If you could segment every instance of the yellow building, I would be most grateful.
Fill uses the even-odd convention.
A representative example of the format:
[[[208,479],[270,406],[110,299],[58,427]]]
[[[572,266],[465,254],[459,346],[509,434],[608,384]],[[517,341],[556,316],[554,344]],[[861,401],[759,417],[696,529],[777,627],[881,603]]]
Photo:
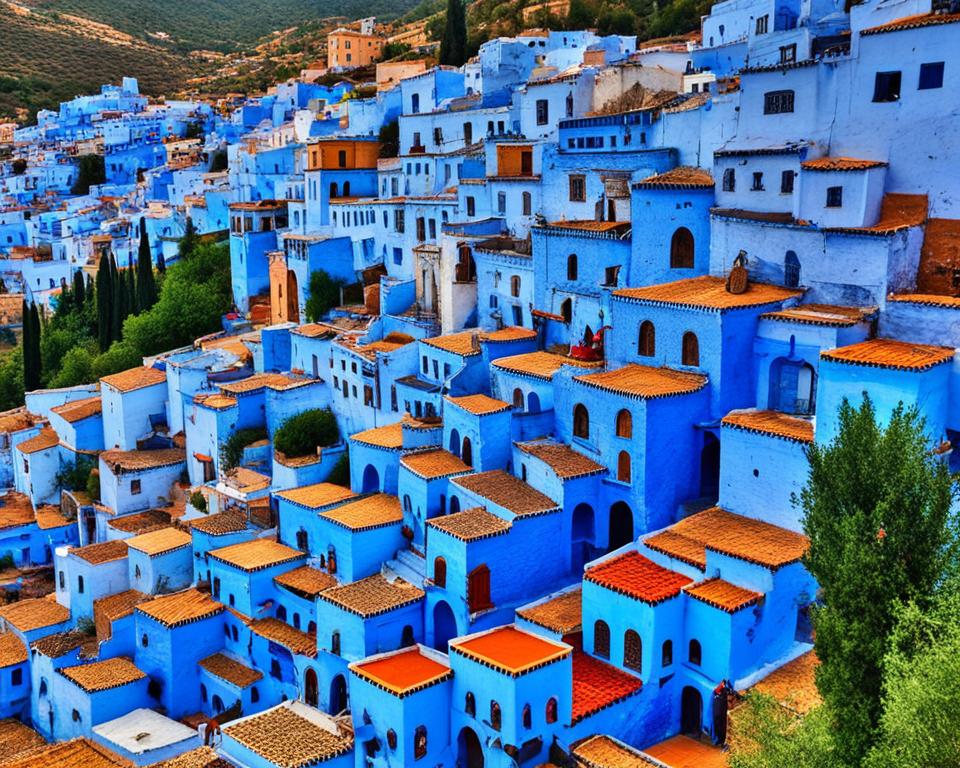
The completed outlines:
[[[376,35],[362,33],[358,31],[345,28],[338,28],[327,35],[327,47],[328,67],[332,69],[345,69],[361,67],[371,64],[380,58],[384,44],[384,39]]]

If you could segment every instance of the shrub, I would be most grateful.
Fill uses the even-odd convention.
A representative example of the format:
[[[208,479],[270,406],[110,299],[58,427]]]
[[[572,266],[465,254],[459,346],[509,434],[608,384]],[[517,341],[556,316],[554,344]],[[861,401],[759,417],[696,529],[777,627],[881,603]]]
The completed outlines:
[[[95,467],[94,462],[91,458],[84,456],[79,456],[72,465],[62,466],[56,477],[56,482],[59,487],[71,491],[81,491],[87,488],[91,473]]]
[[[312,409],[300,413],[286,420],[276,432],[274,438],[274,448],[288,457],[296,457],[308,455],[315,452],[317,447],[331,445],[339,441],[339,432],[334,415],[329,409]]]
[[[198,490],[192,493],[189,500],[191,505],[200,512],[205,514],[208,510],[206,497]]]
[[[221,451],[221,457],[223,469],[228,470],[234,468],[239,465],[245,447],[267,437],[266,429],[261,428],[248,428],[235,431],[225,443]]]
[[[333,277],[323,269],[311,273],[309,284],[309,294],[305,308],[307,317],[312,323],[321,319],[333,308],[339,305],[341,298],[341,288],[345,286],[345,281]]]
[[[350,476],[349,453],[345,451],[332,469],[326,481],[333,484],[349,488],[350,486]]]
[[[88,476],[86,487],[86,491],[91,500],[99,500],[100,496],[100,478],[98,469],[94,469]]]

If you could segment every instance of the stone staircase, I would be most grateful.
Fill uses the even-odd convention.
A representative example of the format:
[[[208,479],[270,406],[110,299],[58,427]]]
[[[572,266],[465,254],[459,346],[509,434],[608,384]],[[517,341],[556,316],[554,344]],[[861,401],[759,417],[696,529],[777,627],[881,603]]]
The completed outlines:
[[[395,558],[385,563],[385,568],[417,587],[422,588],[426,577],[426,564],[425,559],[408,549],[397,551]]]

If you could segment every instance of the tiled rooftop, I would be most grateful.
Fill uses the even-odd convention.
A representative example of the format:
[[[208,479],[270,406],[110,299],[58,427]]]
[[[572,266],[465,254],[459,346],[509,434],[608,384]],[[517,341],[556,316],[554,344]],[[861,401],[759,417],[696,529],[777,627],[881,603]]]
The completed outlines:
[[[70,610],[55,601],[47,598],[33,598],[20,600],[0,607],[0,618],[4,619],[9,625],[23,632],[27,632],[65,622],[70,618]]]
[[[318,509],[355,497],[355,493],[346,487],[325,482],[304,486],[276,493],[277,497],[310,509]]]
[[[361,531],[387,525],[400,524],[403,516],[399,500],[393,495],[379,493],[353,501],[349,501],[333,509],[321,513],[321,517],[353,531]]]
[[[277,768],[303,768],[321,763],[349,752],[353,746],[352,735],[345,733],[333,733],[310,719],[297,713],[288,702],[266,711],[224,726],[222,732]],[[290,738],[293,733],[297,738]]]
[[[160,510],[152,509],[115,518],[108,521],[108,526],[117,531],[135,534],[140,534],[169,526],[171,518],[169,513]]]
[[[407,454],[401,458],[401,464],[419,477],[430,480],[469,471],[472,469],[458,457],[446,450],[440,448],[436,449]]]
[[[189,546],[192,541],[190,534],[180,529],[172,527],[168,527],[141,534],[126,540],[129,547],[151,556],[157,556],[181,548]]]
[[[518,516],[548,512],[558,509],[556,502],[513,475],[501,470],[495,470],[455,477],[453,483],[480,496]]]
[[[418,646],[368,661],[352,664],[350,668],[359,676],[392,693],[401,696],[407,695],[451,677],[452,673],[448,666],[423,653]]]
[[[102,384],[106,384],[123,393],[159,384],[166,383],[166,375],[164,371],[151,367],[140,366],[129,370],[107,376],[100,379]]]
[[[223,653],[218,652],[199,661],[199,666],[214,675],[240,688],[245,688],[262,679],[263,675],[260,671],[252,669],[241,662]]]
[[[765,319],[809,325],[829,327],[851,327],[863,322],[876,313],[878,307],[858,307],[818,304],[812,303],[799,305],[785,309],[764,313],[761,317]]]
[[[584,580],[649,604],[654,605],[679,595],[683,587],[691,583],[691,579],[683,575],[665,568],[659,565],[635,551],[630,551],[591,567],[585,572]]]
[[[476,635],[452,640],[449,645],[450,650],[491,668],[515,677],[563,659],[571,653],[570,647],[553,642],[532,633],[520,630],[510,624]]]
[[[503,357],[491,362],[491,367],[512,373],[528,376],[542,380],[551,380],[554,374],[564,365],[569,365],[580,368],[587,368],[598,367],[594,363],[584,363],[562,355],[544,351],[536,351]]]
[[[59,670],[62,675],[73,682],[86,692],[93,693],[123,686],[146,678],[146,674],[141,670],[129,659],[125,657],[116,657],[111,659],[69,667],[64,667]]]
[[[209,556],[214,559],[226,563],[246,572],[251,572],[306,558],[304,553],[280,543],[269,539],[253,539],[210,551]]]
[[[177,448],[167,448],[154,450],[134,450],[130,451],[114,450],[104,451],[100,456],[100,460],[107,465],[115,475],[125,471],[133,472],[173,465],[184,462],[186,458],[185,450]]]
[[[492,537],[508,532],[513,524],[498,516],[488,512],[483,507],[476,507],[458,512],[432,518],[427,521],[428,527],[444,532],[464,542],[470,542]]]
[[[481,334],[481,341],[489,343],[503,343],[524,340],[528,340],[536,338],[536,332],[532,329],[516,326],[507,326],[494,331],[485,332]]]
[[[863,30],[859,33],[863,36],[922,28],[923,27],[960,23],[960,13],[924,13],[899,18],[890,22]]]
[[[7,631],[0,633],[0,668],[7,667],[25,662],[28,658],[27,649],[22,640],[15,633]]]
[[[130,589],[94,601],[93,605],[94,621],[98,640],[105,640],[112,636],[112,622],[132,614],[136,605],[151,600],[150,596],[137,590]]]
[[[52,448],[59,444],[59,438],[56,432],[52,428],[44,427],[38,434],[16,445],[16,449],[22,453],[28,455]]]
[[[822,172],[837,171],[843,172],[858,171],[863,171],[878,168],[885,167],[889,164],[883,161],[845,157],[824,157],[801,162],[801,168],[808,171],[818,171]]]
[[[150,768],[234,768],[233,764],[218,756],[216,752],[209,746],[203,746],[181,754],[168,760],[155,764]]]
[[[613,295],[619,298],[640,302],[647,304],[721,311],[757,307],[782,302],[802,295],[802,290],[751,281],[746,291],[737,295],[726,290],[726,279],[720,277],[703,276],[643,287],[617,289]]]
[[[287,374],[273,373],[261,373],[233,382],[223,383],[219,385],[222,392],[236,395],[249,393],[264,388],[268,388],[282,391],[312,384],[316,380],[306,377],[300,377]]]
[[[31,650],[38,652],[51,659],[58,659],[77,649],[81,649],[79,655],[83,655],[86,647],[95,646],[98,650],[99,646],[98,639],[78,630],[71,630],[47,635],[34,641],[30,644]]]
[[[370,618],[406,606],[424,599],[424,591],[398,577],[391,582],[379,573],[363,579],[329,589],[320,594],[319,598],[364,618]]]
[[[582,589],[578,587],[550,599],[532,606],[522,608],[517,610],[517,615],[530,622],[562,635],[580,631],[582,620]]]
[[[493,398],[484,394],[475,394],[456,397],[446,396],[446,401],[459,408],[477,416],[481,416],[506,411],[511,408],[511,404]]]
[[[39,733],[22,722],[12,718],[0,720],[0,752],[6,761],[13,761],[39,748],[45,747],[47,743]]]
[[[288,649],[292,652],[312,658],[316,656],[317,648],[316,639],[307,633],[297,629],[277,618],[269,617],[252,621],[249,626],[253,632]]]
[[[629,364],[619,368],[602,372],[575,376],[574,380],[589,386],[627,396],[650,399],[688,394],[701,390],[707,385],[707,377],[699,374],[667,368],[660,368],[635,364]]]
[[[272,481],[270,476],[245,467],[235,467],[227,471],[224,477],[224,483],[226,486],[244,494],[254,493],[268,489]]]
[[[728,613],[732,613],[757,603],[763,598],[764,594],[743,588],[719,578],[713,578],[686,587],[684,591],[692,597]]]
[[[13,528],[31,524],[37,520],[32,504],[26,495],[13,491],[8,491],[2,498],[3,506],[0,506],[0,530],[9,528]]]
[[[813,424],[810,420],[788,415],[778,411],[766,410],[740,410],[730,412],[722,420],[723,426],[761,434],[774,436],[800,443],[808,444],[813,442]]]
[[[46,745],[24,753],[12,761],[5,764],[5,768],[77,768],[130,768],[131,763],[106,748],[87,738],[80,738],[69,741]]]
[[[713,177],[708,171],[693,167],[680,166],[665,172],[650,176],[636,183],[636,187],[651,189],[666,189],[670,190],[687,189],[711,189],[714,185]]]
[[[57,528],[61,528],[76,524],[76,521],[66,517],[61,512],[58,506],[51,505],[42,505],[36,509],[36,522],[40,530],[49,530]]]
[[[151,617],[168,628],[173,628],[222,613],[224,609],[224,605],[214,600],[207,594],[199,592],[193,588],[177,593],[158,597],[138,605],[135,609]]]
[[[960,308],[960,297],[934,294],[914,293],[916,294],[892,294],[886,298],[888,302],[895,302],[912,303],[920,305],[936,307],[948,309],[956,309]]]
[[[882,199],[880,217],[876,224],[860,227],[846,227],[826,228],[827,231],[832,231],[859,235],[876,236],[888,236],[907,229],[923,225],[927,220],[928,209],[929,205],[927,196],[922,194],[886,193]]]
[[[480,354],[479,340],[476,331],[465,331],[421,340],[421,342],[429,346],[460,356],[471,356]]]
[[[70,555],[77,557],[89,563],[96,565],[121,559],[128,556],[128,546],[126,541],[117,539],[69,549]]]
[[[894,369],[908,371],[924,371],[945,363],[953,359],[955,352],[953,348],[916,344],[897,340],[876,338],[848,346],[822,352],[821,358],[829,361],[863,366]]]
[[[713,744],[708,740],[699,740],[682,734],[670,738],[655,745],[645,748],[645,753],[657,760],[660,764],[676,768],[728,768],[728,753],[721,747]]]
[[[203,394],[201,393],[194,396],[193,402],[197,405],[214,410],[225,410],[237,405],[237,398],[224,394]]]
[[[357,433],[351,436],[351,441],[377,447],[395,450],[399,449],[403,446],[402,424],[399,422],[383,426],[374,428]]]
[[[527,442],[517,443],[517,447],[524,453],[528,454],[546,463],[560,479],[566,480],[604,472],[606,468],[567,445],[551,439],[544,439]]]
[[[337,580],[329,574],[318,569],[305,565],[274,577],[275,583],[305,597],[314,598],[320,593],[329,588],[337,585]]]
[[[585,768],[647,768],[658,765],[642,755],[632,748],[606,735],[596,735],[587,738],[574,746],[572,754],[576,761],[576,765]]]
[[[247,522],[243,515],[237,512],[227,511],[194,519],[189,521],[191,528],[213,536],[224,535],[242,531],[247,528]]]
[[[588,716],[607,708],[639,692],[643,685],[640,679],[580,651],[573,653],[573,690],[572,723],[575,724]]]
[[[101,414],[102,410],[102,401],[100,395],[90,397],[68,402],[62,405],[52,407],[51,411],[55,413],[69,423],[75,423],[95,415]]]

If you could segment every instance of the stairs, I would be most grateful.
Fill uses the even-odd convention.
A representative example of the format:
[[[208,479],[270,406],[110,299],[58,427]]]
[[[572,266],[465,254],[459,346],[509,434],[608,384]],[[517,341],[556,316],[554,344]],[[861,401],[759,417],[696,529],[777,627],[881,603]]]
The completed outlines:
[[[424,559],[408,549],[397,551],[395,558],[385,563],[385,568],[417,587],[422,588],[426,577],[426,563]]]

